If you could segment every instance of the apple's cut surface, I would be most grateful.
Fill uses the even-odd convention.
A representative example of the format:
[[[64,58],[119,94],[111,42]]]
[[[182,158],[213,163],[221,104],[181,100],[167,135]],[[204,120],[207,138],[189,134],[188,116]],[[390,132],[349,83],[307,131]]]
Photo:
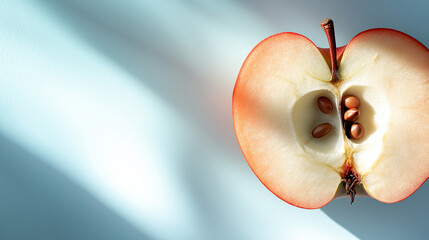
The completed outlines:
[[[336,48],[332,20],[326,19],[322,23],[330,43],[330,49],[317,48],[307,37],[294,33],[281,33],[265,39],[254,48],[245,61],[240,71],[233,93],[233,116],[236,135],[242,151],[249,165],[261,182],[278,197],[295,206],[312,209],[324,206],[336,197],[350,195],[352,203],[355,195],[369,196],[386,203],[398,202],[408,197],[424,183],[429,175],[429,50],[422,44],[410,36],[398,31],[389,29],[371,29],[358,34],[344,47]]]

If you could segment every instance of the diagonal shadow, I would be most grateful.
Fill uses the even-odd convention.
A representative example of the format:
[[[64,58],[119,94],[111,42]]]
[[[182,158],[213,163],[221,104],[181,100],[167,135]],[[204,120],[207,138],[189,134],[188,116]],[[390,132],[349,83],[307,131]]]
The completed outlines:
[[[196,118],[198,124],[209,119],[204,116],[195,116],[195,110],[204,109],[204,103],[188,107],[187,103],[198,103],[198,97],[208,93],[207,88],[196,79],[204,77],[204,73],[194,72],[187,65],[180,62],[181,59],[174,56],[177,52],[169,52],[163,49],[163,45],[150,42],[152,34],[164,35],[156,30],[156,26],[151,27],[139,26],[132,31],[140,31],[140,34],[134,35],[128,33],[120,28],[110,25],[106,19],[113,18],[108,11],[102,20],[92,17],[104,9],[96,9],[86,8],[70,1],[60,1],[44,0],[46,4],[53,6],[54,11],[68,19],[70,25],[87,41],[95,48],[110,58],[150,88],[173,106],[185,113]],[[384,204],[371,199],[358,198],[353,206],[349,206],[349,199],[337,199],[322,209],[327,215],[357,236],[364,239],[421,239],[425,231],[425,215],[429,214],[429,209],[424,205],[429,195],[429,188],[426,183],[411,197],[399,203],[393,204]],[[342,22],[343,28],[339,30],[338,40],[342,38],[348,40],[357,33],[356,29],[363,29],[377,26],[392,27],[393,23],[405,28],[404,22],[412,23],[414,18],[408,18],[409,12],[402,11],[400,4],[393,6],[395,11],[388,11],[380,15],[379,10],[384,3],[368,8],[367,4],[357,3],[352,7],[355,11],[344,11],[344,7],[337,3],[337,7],[324,3],[314,4],[310,8],[304,4],[290,7],[286,1],[275,0],[275,4],[268,4],[252,0],[248,7],[259,13],[259,17],[266,19],[277,26],[288,23],[285,18],[285,10],[298,13],[293,15],[296,19],[289,18],[291,26],[303,21],[310,16],[317,16],[313,22],[317,23],[325,16],[338,17]],[[156,58],[169,68],[165,71],[178,72],[183,78],[167,79],[147,79],[147,73],[142,68],[141,64],[144,60],[139,54],[143,54]],[[234,139],[221,144],[227,149],[231,149],[231,145],[236,146],[234,135],[218,135],[215,130],[207,130],[208,125],[215,125],[216,123],[208,121],[205,129],[203,124],[201,129],[221,139]],[[427,35],[420,37],[416,35],[419,39],[426,40]],[[366,12],[366,18],[361,17],[362,12]],[[418,24],[425,24],[425,21],[418,21]],[[203,189],[202,186],[195,186],[196,189]],[[324,38],[323,45],[327,46]],[[418,16],[424,16],[421,14],[414,14]],[[148,20],[148,26],[152,24]],[[420,26],[414,29],[422,29]],[[305,30],[299,32],[305,34]]]
[[[229,200],[229,195],[225,193],[224,185],[220,183],[219,179],[223,177],[218,174],[222,172],[214,170],[219,163],[213,163],[207,158],[203,158],[191,148],[184,151],[183,156],[184,162],[180,166],[180,172],[185,183],[186,188],[193,197],[192,203],[200,215],[200,220],[203,224],[205,234],[204,239],[248,239],[241,229],[237,229],[237,224],[232,218],[236,213],[230,205],[233,201]],[[203,149],[205,146],[198,146],[197,148]]]
[[[96,7],[88,7],[85,1],[73,1],[67,0],[63,1],[43,0],[44,6],[50,11],[56,14],[56,19],[73,31],[81,38],[136,79],[142,84],[163,99],[202,132],[215,137],[216,142],[226,149],[236,144],[235,137],[233,133],[232,120],[230,106],[233,84],[226,92],[221,90],[221,84],[203,80],[208,78],[206,71],[197,67],[199,62],[212,61],[205,56],[205,46],[203,41],[197,41],[198,35],[188,37],[187,41],[195,44],[193,52],[189,52],[181,46],[184,40],[177,36],[180,30],[163,27],[156,24],[157,20],[182,21],[184,25],[186,20],[171,17],[161,16],[154,18],[142,12],[138,19],[124,17],[108,4],[102,4]],[[227,104],[215,109],[209,104],[214,100]],[[190,62],[188,56],[199,52]],[[236,79],[235,75],[226,77]],[[152,9],[146,9],[148,13]]]
[[[429,213],[429,207],[426,205],[429,198],[429,184],[424,184],[410,197],[400,202],[393,204],[388,204],[380,202],[371,198],[357,198],[351,207],[349,198],[335,200],[322,209],[328,216],[340,224],[356,236],[362,239],[426,239],[427,231],[427,216]]]
[[[106,240],[110,239],[137,240],[149,239],[150,238],[140,231],[92,196],[78,185],[39,159],[18,146],[8,139],[0,135],[0,235],[0,239],[27,239],[38,240],[53,239],[72,240],[101,239]]]

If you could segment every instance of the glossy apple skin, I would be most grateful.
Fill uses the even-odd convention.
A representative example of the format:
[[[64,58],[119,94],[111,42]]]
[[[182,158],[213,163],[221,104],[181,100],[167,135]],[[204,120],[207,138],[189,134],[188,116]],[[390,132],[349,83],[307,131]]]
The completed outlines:
[[[349,41],[348,45],[362,33],[374,32],[382,30],[394,31],[402,34],[408,37],[414,41],[418,45],[422,46],[429,54],[429,49],[423,44],[416,39],[402,32],[396,30],[383,28],[377,28],[375,29],[370,29],[362,32],[358,34],[353,38]],[[340,197],[345,197],[343,196],[334,196],[331,200],[317,208],[309,208],[303,207],[298,205],[293,202],[287,201],[271,190],[258,176],[254,169],[249,165],[252,170],[257,177],[266,188],[279,198],[288,203],[294,206],[305,209],[317,209],[327,205],[334,199]],[[319,50],[327,63],[329,67],[331,67],[330,60],[330,48],[320,48],[316,46]],[[271,36],[265,39],[256,45],[248,55],[245,62],[249,59],[249,57],[258,46],[263,42],[271,38],[281,34],[292,34],[302,36],[302,35],[296,33],[290,32],[286,32],[282,33],[279,33]],[[337,58],[337,62],[340,62],[343,54],[347,46],[347,45],[340,47],[336,48]],[[401,199],[396,202],[402,201],[410,196],[426,182],[429,177],[428,175],[419,185],[417,188],[408,195]],[[234,89],[232,98],[232,102],[234,102],[235,91],[236,91],[238,80],[243,69],[240,69]],[[241,150],[247,162],[249,162],[238,139],[237,139]],[[234,117],[234,104],[233,106],[233,119],[234,129],[237,129],[235,125],[236,123]],[[368,197],[373,197],[363,192],[361,196]],[[387,203],[395,203],[393,202],[384,202]],[[315,46],[311,40],[309,41]],[[235,133],[237,137],[237,132],[235,132]]]

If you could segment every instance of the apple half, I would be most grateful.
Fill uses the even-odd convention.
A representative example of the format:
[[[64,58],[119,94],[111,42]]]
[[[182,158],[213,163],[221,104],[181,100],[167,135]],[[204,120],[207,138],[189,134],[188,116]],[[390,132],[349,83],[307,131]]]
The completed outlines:
[[[233,93],[233,119],[236,135],[241,149],[250,167],[262,183],[277,196],[288,203],[301,208],[313,209],[322,207],[335,198],[350,195],[352,203],[355,196],[369,196],[386,203],[398,202],[410,196],[425,182],[429,174],[429,50],[415,39],[404,33],[389,29],[372,29],[359,33],[344,47],[336,48],[332,20],[326,18],[322,23],[330,44],[330,49],[320,49],[306,37],[295,33],[282,33],[271,36],[259,43],[251,52],[241,68]],[[361,101],[359,122],[365,127],[365,135],[359,139],[350,139],[344,126],[342,98],[347,95],[355,95]],[[332,127],[328,135],[318,138],[312,137],[312,130],[320,123],[330,123]],[[316,102],[320,96],[326,97],[332,102],[333,110],[328,114],[321,112]]]

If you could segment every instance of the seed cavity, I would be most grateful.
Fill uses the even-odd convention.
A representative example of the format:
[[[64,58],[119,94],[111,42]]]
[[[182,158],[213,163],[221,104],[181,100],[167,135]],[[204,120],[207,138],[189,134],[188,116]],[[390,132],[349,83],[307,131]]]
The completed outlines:
[[[357,140],[363,137],[365,133],[365,130],[362,124],[356,122],[360,116],[360,112],[358,108],[360,107],[360,100],[355,96],[351,95],[347,95],[342,98],[342,108],[344,127],[346,131],[346,136],[352,139]],[[333,106],[331,101],[326,96],[322,96],[317,98],[316,102],[318,107],[322,113],[329,114],[333,111]],[[332,125],[329,123],[323,123],[318,125],[313,129],[312,134],[313,138],[320,138],[326,136],[331,131]]]
[[[323,123],[318,125],[313,129],[312,134],[312,136],[315,138],[320,138],[325,136],[330,132],[331,128],[332,127],[330,123]]]

